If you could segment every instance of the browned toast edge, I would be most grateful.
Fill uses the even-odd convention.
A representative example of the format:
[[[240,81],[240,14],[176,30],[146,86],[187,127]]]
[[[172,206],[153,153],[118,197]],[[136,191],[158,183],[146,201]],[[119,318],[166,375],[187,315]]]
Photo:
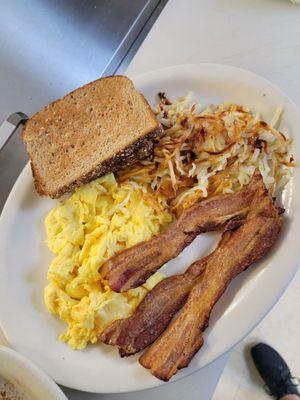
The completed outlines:
[[[138,161],[149,157],[153,152],[153,142],[155,138],[163,132],[163,128],[157,119],[157,129],[149,133],[130,144],[112,157],[102,162],[92,170],[76,179],[68,184],[63,186],[58,191],[50,192],[43,187],[42,180],[37,167],[35,165],[27,146],[26,137],[26,122],[24,126],[21,135],[27,149],[27,152],[29,156],[34,183],[37,193],[43,196],[48,196],[52,198],[58,198],[64,194],[72,191],[77,187],[78,187],[110,172],[114,172],[132,165]],[[48,105],[42,108],[38,113],[50,106],[53,107],[57,102],[62,100],[66,97],[77,91],[79,88],[77,88],[60,98],[52,102]],[[89,87],[99,80],[108,79],[113,77],[109,77],[100,78],[81,87],[80,89]],[[143,102],[152,111],[152,109],[143,95],[139,93]],[[134,86],[133,82],[128,77],[120,75],[115,75],[114,77],[121,77],[127,79]],[[153,117],[155,120],[155,115],[153,112]]]
[[[31,164],[32,173],[36,190],[41,196],[48,196],[52,198],[58,198],[64,194],[71,192],[76,188],[110,172],[114,172],[132,165],[142,159],[148,158],[152,155],[154,143],[153,142],[156,137],[161,134],[163,128],[159,125],[158,129],[139,139],[109,159],[103,162],[91,171],[75,180],[69,184],[61,187],[57,192],[50,192],[45,193],[41,180],[32,160],[30,160]]]

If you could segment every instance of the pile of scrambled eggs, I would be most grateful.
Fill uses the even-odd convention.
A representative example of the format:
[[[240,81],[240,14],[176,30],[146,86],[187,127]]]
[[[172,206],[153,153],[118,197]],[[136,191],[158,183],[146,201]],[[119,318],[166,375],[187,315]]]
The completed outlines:
[[[116,253],[141,241],[149,240],[152,236],[159,233],[160,229],[170,223],[172,217],[166,208],[162,199],[155,197],[145,188],[133,182],[118,184],[113,174],[108,174],[76,190],[74,194],[68,199],[59,203],[47,216],[45,221],[48,247],[55,255],[48,271],[48,278],[50,282],[46,288],[44,296],[46,305],[49,312],[57,315],[68,324],[68,330],[59,336],[61,340],[68,343],[73,349],[84,349],[89,342],[96,343],[98,334],[115,320],[130,316],[146,294],[164,277],[160,274],[155,274],[142,286],[124,293],[117,293],[111,290],[101,276],[101,265]]]

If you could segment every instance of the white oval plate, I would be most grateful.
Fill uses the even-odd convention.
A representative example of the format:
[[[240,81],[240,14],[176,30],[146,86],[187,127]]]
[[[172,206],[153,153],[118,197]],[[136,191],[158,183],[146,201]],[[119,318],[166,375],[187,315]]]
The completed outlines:
[[[17,181],[6,203],[0,222],[0,316],[1,326],[10,344],[45,370],[55,381],[66,386],[85,391],[106,393],[134,391],[158,386],[163,384],[137,363],[138,356],[122,359],[112,347],[104,345],[92,345],[83,351],[74,351],[58,340],[58,336],[66,327],[64,323],[47,312],[43,300],[43,289],[46,284],[47,270],[52,257],[44,242],[45,236],[43,221],[48,211],[55,205],[55,201],[38,197],[34,189],[30,168],[26,166]],[[284,192],[282,201],[286,210],[284,231],[280,242],[264,260],[235,279],[215,308],[210,320],[210,326],[205,333],[205,344],[192,361],[189,367],[179,372],[172,380],[186,376],[211,362],[233,346],[251,331],[277,301],[296,271],[300,253],[298,239],[300,222],[299,213],[300,195],[299,170],[297,166],[293,178]],[[164,91],[172,98],[184,95],[191,89],[199,101],[204,105],[226,101],[237,102],[262,112],[264,119],[270,120],[278,106],[285,108],[280,129],[286,130],[294,137],[293,154],[300,155],[300,113],[292,102],[277,88],[265,80],[250,72],[227,66],[209,64],[177,66],[147,73],[133,79],[138,88],[152,104],[158,91]],[[164,272],[172,273],[183,270],[195,259],[205,254],[216,241],[216,235],[202,235],[174,261],[164,268]]]

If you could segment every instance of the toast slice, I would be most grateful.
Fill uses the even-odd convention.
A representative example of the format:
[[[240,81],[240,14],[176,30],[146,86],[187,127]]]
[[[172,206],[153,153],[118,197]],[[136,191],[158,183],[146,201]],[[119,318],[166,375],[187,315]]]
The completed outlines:
[[[162,128],[144,97],[136,91],[131,80],[124,76],[114,76],[96,80],[72,92],[61,99],[55,101],[34,115],[26,122],[22,134],[30,159],[36,189],[39,194],[56,198],[67,192],[104,174],[117,171],[151,155],[153,150],[153,140],[162,132]]]

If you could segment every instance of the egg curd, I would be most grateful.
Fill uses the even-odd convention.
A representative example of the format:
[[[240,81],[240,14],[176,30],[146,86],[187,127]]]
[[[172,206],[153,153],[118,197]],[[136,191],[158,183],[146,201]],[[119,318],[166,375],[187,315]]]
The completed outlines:
[[[163,279],[163,275],[156,273],[142,286],[124,293],[117,293],[111,290],[101,276],[101,265],[118,252],[139,242],[148,240],[171,222],[172,216],[168,211],[163,198],[152,194],[146,186],[141,186],[134,182],[118,183],[113,174],[108,174],[76,190],[70,198],[61,202],[49,212],[45,221],[48,247],[55,255],[48,271],[48,278],[50,282],[45,289],[44,297],[47,308],[50,313],[55,314],[68,325],[68,329],[60,335],[60,340],[67,343],[74,349],[84,349],[88,343],[96,343],[98,335],[114,320],[130,316],[144,297],[157,283]]]

